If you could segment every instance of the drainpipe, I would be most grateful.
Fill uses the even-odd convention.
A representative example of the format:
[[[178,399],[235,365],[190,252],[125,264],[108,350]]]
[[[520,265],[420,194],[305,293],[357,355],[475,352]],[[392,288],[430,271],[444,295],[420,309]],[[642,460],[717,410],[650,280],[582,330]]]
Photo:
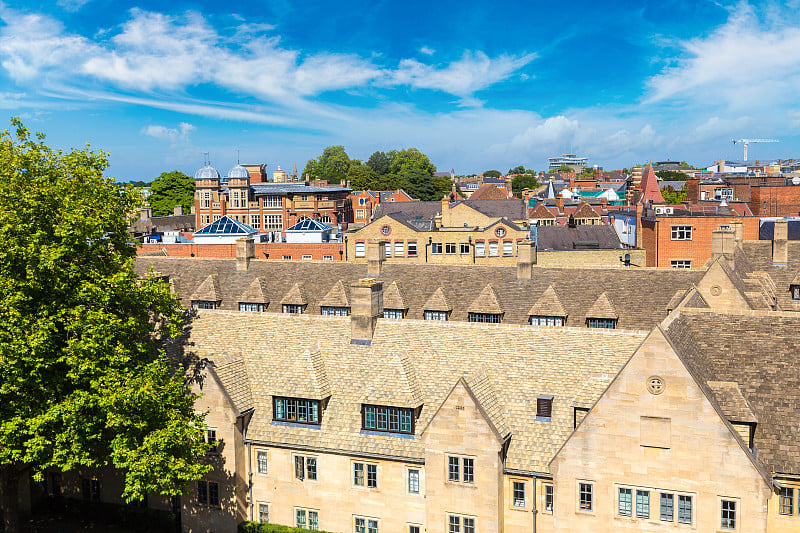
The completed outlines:
[[[536,492],[536,484],[537,478],[534,476],[532,480],[532,499],[533,497],[532,506],[532,532],[536,533],[537,529],[537,520],[538,514]]]
[[[252,470],[252,460],[251,443],[247,441],[247,447],[248,459],[247,463],[248,477],[248,486],[249,520],[253,522],[254,516],[253,517],[254,510],[253,493]]]
[[[346,235],[343,237],[344,243],[344,249],[345,261],[347,261],[347,246],[348,238]]]
[[[472,235],[468,235],[468,241],[471,249],[472,261],[473,265],[475,262],[475,250],[473,242]]]
[[[428,261],[428,247],[430,247],[432,242],[432,237],[433,236],[429,235],[428,244],[426,244],[425,249],[425,262],[427,265]]]

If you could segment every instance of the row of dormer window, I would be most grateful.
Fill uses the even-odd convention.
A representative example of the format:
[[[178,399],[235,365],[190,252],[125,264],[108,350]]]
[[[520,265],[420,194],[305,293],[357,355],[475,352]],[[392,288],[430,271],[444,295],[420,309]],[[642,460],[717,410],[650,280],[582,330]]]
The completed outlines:
[[[362,404],[361,408],[362,424],[362,430],[392,433],[413,434],[415,429],[415,414],[414,409],[401,407]],[[300,398],[278,397],[273,397],[273,420],[279,422],[287,422],[312,425],[320,425],[324,401]]]

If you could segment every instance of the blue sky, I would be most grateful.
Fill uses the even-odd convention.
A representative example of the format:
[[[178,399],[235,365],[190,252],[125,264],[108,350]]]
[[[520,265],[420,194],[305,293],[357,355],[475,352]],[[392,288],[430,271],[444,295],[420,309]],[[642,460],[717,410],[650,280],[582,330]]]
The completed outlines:
[[[800,156],[800,1],[778,3],[670,2],[468,2],[464,1],[338,2],[133,2],[102,0],[0,2],[0,107],[6,116],[19,115],[31,129],[45,132],[51,144],[64,148],[88,143],[111,154],[108,174],[120,180],[151,179],[166,170],[178,169],[191,174],[202,165],[204,151],[223,173],[236,163],[238,149],[243,163],[268,163],[268,169],[301,167],[327,145],[342,144],[353,158],[366,159],[374,151],[414,146],[428,154],[439,169],[467,173],[495,168],[503,171],[520,164],[539,170],[545,168],[549,156],[573,151],[610,170],[648,160],[677,159],[704,166],[719,158],[742,159],[742,150],[730,138],[775,136],[781,143],[750,145],[750,160]]]

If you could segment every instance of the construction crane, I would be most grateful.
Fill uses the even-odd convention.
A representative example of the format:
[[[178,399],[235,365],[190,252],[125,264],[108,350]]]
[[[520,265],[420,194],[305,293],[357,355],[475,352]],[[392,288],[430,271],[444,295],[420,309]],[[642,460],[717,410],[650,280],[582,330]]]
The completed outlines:
[[[744,161],[746,162],[748,159],[748,147],[750,143],[780,142],[776,139],[732,139],[733,144],[742,143],[744,146]]]

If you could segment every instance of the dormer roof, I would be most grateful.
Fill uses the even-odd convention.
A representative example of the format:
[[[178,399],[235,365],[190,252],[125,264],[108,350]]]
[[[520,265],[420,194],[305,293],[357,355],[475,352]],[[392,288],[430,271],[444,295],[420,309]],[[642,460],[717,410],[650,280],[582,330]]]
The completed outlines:
[[[299,356],[289,357],[273,361],[273,371],[277,377],[272,383],[273,385],[269,391],[272,396],[294,397],[321,400],[331,396],[331,386],[327,373],[325,362],[318,347],[314,350],[306,349]]]
[[[397,281],[395,280],[384,290],[383,301],[383,305],[385,309],[402,309],[406,310],[410,307],[406,303],[402,295],[402,292]]]
[[[190,300],[195,301],[218,301],[222,300],[222,291],[220,290],[218,277],[215,273],[206,278],[197,288],[190,297]]]
[[[264,279],[259,277],[253,280],[239,298],[239,302],[252,303],[269,303],[269,299],[266,290],[266,284]]]
[[[452,307],[448,301],[443,291],[442,287],[438,287],[434,293],[430,296],[423,307],[424,311],[451,311]]]
[[[417,379],[412,358],[407,354],[395,354],[390,360],[381,363],[373,362],[374,378],[359,400],[363,404],[382,405],[415,409],[424,403],[424,399],[421,386]]]
[[[586,314],[586,318],[593,318],[618,319],[618,315],[606,292],[603,292],[597,299]]]
[[[342,280],[339,280],[328,292],[322,299],[319,304],[320,306],[329,307],[350,307],[349,292]]]
[[[290,290],[282,299],[280,303],[283,305],[307,305],[308,301],[305,295],[302,287],[300,283],[295,283]]]
[[[545,316],[566,317],[567,313],[556,293],[552,283],[542,294],[529,311],[529,315]]]
[[[487,284],[479,295],[471,304],[468,309],[468,312],[475,313],[501,314],[504,312],[498,300],[496,292],[491,284]]]

